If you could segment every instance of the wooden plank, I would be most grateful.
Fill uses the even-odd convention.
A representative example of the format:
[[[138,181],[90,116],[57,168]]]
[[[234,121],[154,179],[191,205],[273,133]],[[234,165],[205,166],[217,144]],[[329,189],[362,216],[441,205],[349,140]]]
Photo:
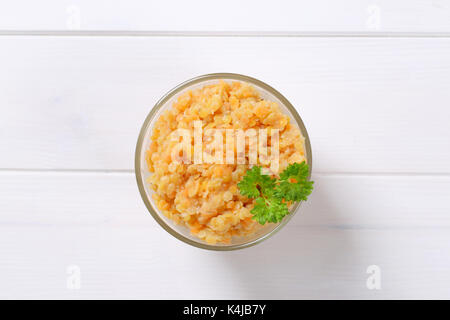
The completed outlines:
[[[0,151],[0,169],[43,169],[132,170],[135,145],[141,124],[154,103],[168,90],[182,81],[201,74],[222,71],[241,73],[256,77],[272,85],[283,93],[297,108],[311,135],[315,171],[328,173],[357,172],[450,173],[449,109],[446,104],[450,99],[450,39],[300,38],[142,37],[2,37],[0,41],[0,97]]]
[[[69,1],[45,0],[37,2],[29,0],[17,0],[3,6],[0,12],[0,30],[51,30],[55,31],[68,30],[130,31],[183,32],[201,31],[205,32],[279,32],[283,33],[302,32],[450,32],[450,7],[448,2],[444,0],[425,1],[415,0],[390,1],[386,0],[373,1],[369,0],[349,0],[337,2],[332,0],[302,1],[281,0],[276,2],[265,0],[252,0],[248,1],[230,0],[225,3],[212,3],[205,0],[179,1],[174,0],[159,2],[140,0],[110,2],[81,0]]]
[[[448,230],[383,230],[307,228],[291,225],[268,241],[254,247],[234,252],[210,252],[188,246],[173,238],[168,238],[162,229],[150,227],[146,225],[117,227],[104,225],[97,227],[67,226],[61,227],[43,226],[0,226],[0,252],[3,256],[0,266],[1,298],[82,299],[304,299],[449,299],[450,276],[448,271],[450,244]],[[377,265],[381,270],[381,290],[369,290],[366,285],[368,266]],[[69,278],[68,268],[74,266],[80,271],[80,290],[72,289],[66,285]]]
[[[282,231],[260,245],[237,252],[209,252],[183,244],[160,228],[147,212],[139,196],[133,174],[123,173],[92,173],[2,172],[0,176],[0,263],[0,298],[32,298],[85,299],[96,298],[225,299],[362,298],[367,299],[450,298],[449,252],[450,248],[450,222],[448,196],[450,177],[420,176],[349,176],[315,175],[316,190],[297,216]],[[366,288],[367,269],[371,264],[381,267],[381,290],[370,290]],[[67,288],[68,270],[73,265],[81,272],[81,288],[77,290]]]

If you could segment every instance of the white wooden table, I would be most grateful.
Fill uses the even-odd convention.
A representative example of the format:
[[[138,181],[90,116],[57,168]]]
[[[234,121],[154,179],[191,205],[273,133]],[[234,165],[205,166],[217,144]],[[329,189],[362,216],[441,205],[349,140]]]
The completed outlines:
[[[363,299],[398,298],[450,298],[450,0],[247,1],[156,1],[136,0],[106,1],[78,0],[3,1],[0,7],[0,298],[161,298],[202,299],[359,298]],[[171,237],[150,217],[138,193],[133,170],[134,150],[141,124],[154,103],[169,89],[190,77],[213,72],[234,72],[253,76],[274,86],[296,106],[310,133],[313,148],[315,191],[302,210],[283,231],[258,246],[235,252],[211,252],[193,248]],[[379,266],[381,289],[369,289],[367,268]]]

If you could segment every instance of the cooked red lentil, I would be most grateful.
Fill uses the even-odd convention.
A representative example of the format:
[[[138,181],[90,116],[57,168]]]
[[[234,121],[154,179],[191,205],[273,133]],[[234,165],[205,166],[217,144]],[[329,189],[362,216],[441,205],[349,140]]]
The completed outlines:
[[[169,137],[172,132],[179,128],[189,129],[193,136],[194,120],[201,120],[204,129],[212,128],[223,129],[279,129],[279,173],[291,163],[305,161],[304,139],[299,130],[280,109],[277,103],[262,99],[254,87],[244,82],[221,82],[205,86],[199,89],[188,91],[180,95],[177,101],[160,116],[153,129],[150,146],[146,152],[146,159],[151,175],[148,182],[154,191],[153,198],[159,210],[176,223],[185,225],[193,235],[209,243],[230,243],[232,238],[254,233],[261,226],[252,217],[250,211],[254,205],[252,200],[240,195],[237,185],[249,167],[249,164],[188,164],[172,162],[171,153],[174,143]]]

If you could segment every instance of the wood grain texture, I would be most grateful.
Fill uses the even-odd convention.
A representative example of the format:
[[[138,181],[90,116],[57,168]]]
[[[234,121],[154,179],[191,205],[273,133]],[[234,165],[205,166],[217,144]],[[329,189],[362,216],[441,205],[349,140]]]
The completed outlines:
[[[362,298],[366,299],[395,298],[450,298],[450,276],[448,272],[450,247],[450,219],[447,192],[450,188],[450,177],[418,177],[314,176],[317,187],[310,200],[286,227],[272,238],[255,247],[235,252],[211,252],[197,249],[181,243],[160,228],[146,210],[138,194],[133,174],[123,173],[9,173],[0,173],[0,250],[2,257],[0,268],[1,298],[162,298],[197,299]],[[382,273],[382,289],[373,291],[366,288],[367,267],[374,264],[380,266]],[[72,264],[81,268],[81,290],[69,290],[66,286],[67,277],[66,268]]]
[[[356,0],[334,1],[330,0],[300,1],[281,0],[276,2],[265,0],[255,0],[247,1],[231,0],[216,6],[205,0],[177,1],[147,1],[143,0],[99,1],[77,0],[66,1],[54,0],[33,1],[29,0],[16,0],[3,4],[0,13],[0,30],[78,30],[129,31],[163,31],[250,32],[282,33],[297,32],[362,32],[368,33],[381,31],[390,32],[450,32],[450,3],[445,0],[422,1]]]
[[[224,71],[246,74],[265,81],[281,91],[296,106],[311,136],[315,172],[328,173],[357,172],[380,173],[450,173],[449,109],[450,93],[450,39],[306,38],[143,37],[1,37],[0,44],[4,50],[0,51],[0,106],[2,114],[0,121],[0,148],[5,151],[0,159],[0,168],[132,170],[135,144],[141,124],[155,102],[168,90],[182,81],[201,74]]]
[[[450,90],[450,2],[446,0],[412,0],[280,1],[232,0],[214,5],[204,0],[162,1],[15,0],[0,4],[0,298],[63,299],[133,298],[144,299],[450,299],[450,125]],[[143,120],[156,101],[171,88],[189,78],[211,72],[235,72],[255,77],[279,89],[297,108],[306,125],[312,141],[314,191],[307,203],[282,231],[260,245],[236,252],[210,252],[191,247],[170,236],[153,220],[140,198],[133,172],[135,142]],[[371,264],[381,267],[381,290],[367,290],[367,269]],[[81,289],[69,290],[67,267],[74,265],[81,269]]]

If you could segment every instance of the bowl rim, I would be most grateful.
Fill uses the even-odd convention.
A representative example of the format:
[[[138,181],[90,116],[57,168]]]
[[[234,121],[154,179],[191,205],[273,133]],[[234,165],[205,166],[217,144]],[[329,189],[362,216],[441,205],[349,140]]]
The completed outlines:
[[[287,108],[297,124],[305,140],[305,145],[306,157],[309,168],[309,174],[308,179],[310,179],[312,170],[312,154],[309,136],[305,126],[300,116],[297,111],[289,101],[278,91],[269,85],[257,79],[245,75],[233,73],[212,73],[198,76],[185,81],[173,88],[160,98],[151,110],[145,119],[140,131],[136,145],[135,156],[135,174],[138,187],[141,197],[147,209],[153,217],[164,230],[179,240],[198,248],[216,251],[230,251],[250,247],[262,242],[272,236],[285,226],[289,222],[299,209],[301,202],[297,202],[291,210],[291,213],[282,220],[274,229],[258,238],[244,243],[232,245],[213,245],[192,240],[173,229],[162,219],[154,209],[146,192],[145,187],[145,182],[141,173],[141,160],[143,151],[145,151],[143,143],[145,138],[145,134],[155,114],[173,97],[185,89],[191,86],[205,81],[216,80],[233,80],[246,82],[257,86],[267,91],[273,95]]]

